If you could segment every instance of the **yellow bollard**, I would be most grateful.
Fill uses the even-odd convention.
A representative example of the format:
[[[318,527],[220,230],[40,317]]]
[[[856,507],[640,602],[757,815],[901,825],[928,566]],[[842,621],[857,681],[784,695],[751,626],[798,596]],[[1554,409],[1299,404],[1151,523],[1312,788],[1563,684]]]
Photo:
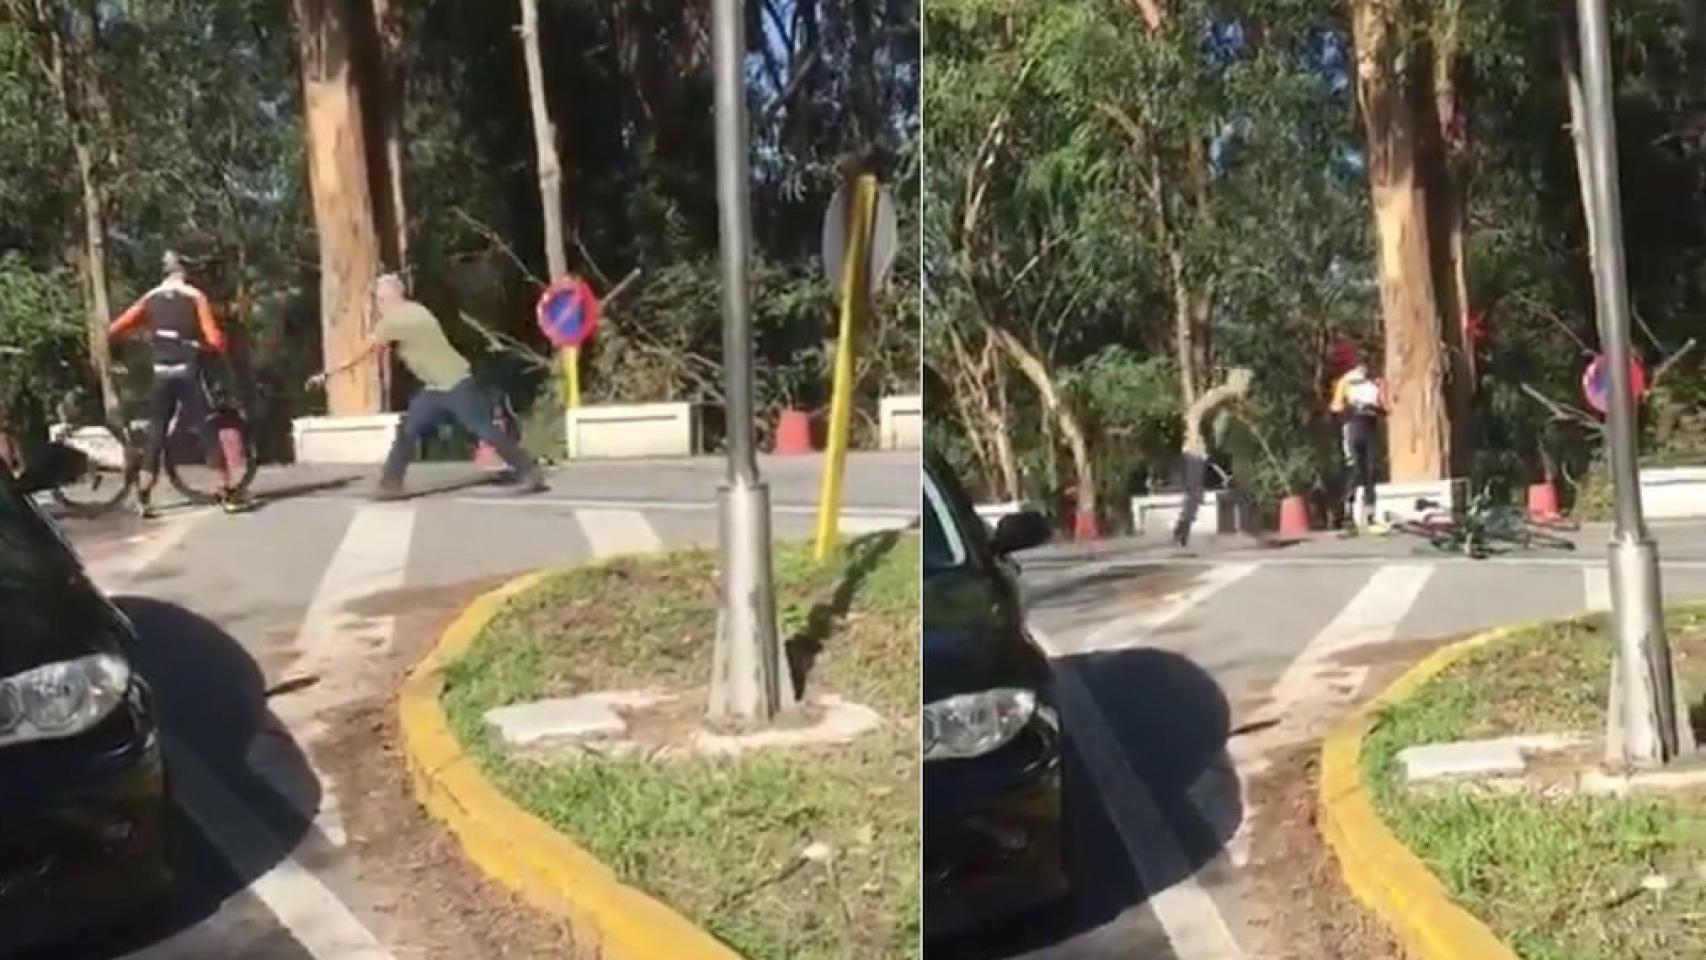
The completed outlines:
[[[577,409],[580,405],[579,347],[571,346],[563,348],[562,355],[562,361],[565,391],[565,406],[570,409]]]
[[[835,360],[831,412],[824,469],[822,479],[814,558],[819,563],[826,561],[837,543],[840,505],[847,449],[850,441],[851,410],[854,370],[854,340],[858,316],[869,295],[869,259],[878,190],[877,179],[871,175],[861,175],[856,179],[852,202],[851,231],[841,281],[839,330]]]

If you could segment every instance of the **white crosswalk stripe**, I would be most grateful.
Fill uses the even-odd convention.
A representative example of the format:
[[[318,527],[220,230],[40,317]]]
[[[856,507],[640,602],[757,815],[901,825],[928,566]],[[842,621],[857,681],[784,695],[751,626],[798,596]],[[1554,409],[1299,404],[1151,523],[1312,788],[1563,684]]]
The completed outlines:
[[[1590,559],[1518,563],[1327,557],[1314,558],[1136,563],[1102,561],[1046,570],[1040,606],[1030,612],[1056,665],[1064,719],[1117,838],[1147,890],[1143,914],[1166,934],[1177,960],[1218,960],[1259,955],[1259,935],[1243,925],[1245,877],[1257,814],[1249,789],[1280,751],[1310,743],[1372,691],[1366,689],[1373,663],[1400,665],[1422,653],[1408,644],[1432,642],[1501,624],[1610,609],[1611,591],[1607,565]],[[1186,794],[1220,842],[1221,854],[1194,874],[1167,815],[1157,810],[1160,784],[1146,784],[1134,761],[1146,747],[1119,739],[1142,735],[1109,722],[1121,717],[1118,693],[1095,681],[1096,656],[1152,646],[1197,663],[1224,690],[1234,690],[1252,713],[1233,717],[1241,732],[1226,743],[1226,756],[1207,758]],[[1134,591],[1109,587],[1109,578],[1129,567],[1134,588],[1160,568],[1190,574],[1184,586],[1132,609]],[[1667,562],[1667,597],[1678,599],[1706,591],[1695,561]],[[1037,960],[1074,960],[1081,955],[1065,944],[1035,953]],[[1171,883],[1163,890],[1152,889],[1151,877]],[[1276,607],[1286,615],[1264,617]]]
[[[1252,598],[1239,596],[1239,589],[1263,564],[1243,563],[1208,567],[1187,586],[1147,608],[1110,619],[1076,638],[1043,638],[1056,660],[1061,701],[1075,746],[1083,758],[1122,843],[1148,893],[1148,908],[1162,927],[1178,960],[1236,960],[1245,956],[1239,935],[1216,899],[1185,858],[1169,824],[1128,757],[1127,746],[1117,742],[1092,690],[1069,654],[1099,653],[1142,646],[1212,600],[1216,609],[1250,609]],[[1218,823],[1236,803],[1238,827],[1224,842],[1228,859],[1236,869],[1246,863],[1254,810],[1247,791],[1254,759],[1283,740],[1305,736],[1339,713],[1358,691],[1368,668],[1341,666],[1333,661],[1350,648],[1392,641],[1438,567],[1424,563],[1367,567],[1368,578],[1320,630],[1303,645],[1271,686],[1269,716],[1281,719],[1279,725],[1231,742],[1234,758],[1221,757],[1210,763],[1188,794],[1206,823]],[[1170,634],[1166,646],[1178,650],[1180,638]]]
[[[627,509],[581,509],[575,511],[575,517],[589,544],[594,556],[598,558],[649,551],[659,547],[660,538],[649,520],[642,511]]]
[[[1584,609],[1590,612],[1610,611],[1612,603],[1609,566],[1602,564],[1583,568],[1584,586]]]

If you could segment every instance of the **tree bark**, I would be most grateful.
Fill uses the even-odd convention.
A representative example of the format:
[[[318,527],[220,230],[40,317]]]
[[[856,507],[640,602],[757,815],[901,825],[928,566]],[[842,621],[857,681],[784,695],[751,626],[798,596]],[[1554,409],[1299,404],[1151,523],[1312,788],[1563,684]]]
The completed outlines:
[[[83,36],[84,25],[75,11],[63,11],[44,0],[36,0],[27,7],[17,0],[6,5],[8,12],[32,28],[39,42],[37,60],[71,135],[73,154],[79,178],[83,219],[83,240],[76,259],[87,291],[86,335],[93,369],[108,421],[122,421],[121,404],[113,374],[107,330],[112,314],[105,258],[106,199],[95,155],[94,141],[99,127],[91,126],[94,119],[111,120],[95,101],[99,94],[98,83],[91,77],[94,22],[87,24],[90,35]],[[70,26],[71,37],[63,31]]]
[[[1591,194],[1591,161],[1586,138],[1585,99],[1574,42],[1566,25],[1561,22],[1557,32],[1560,60],[1566,86],[1569,115],[1569,124],[1588,243],[1587,260],[1591,270],[1598,248],[1597,228]]]
[[[1423,90],[1406,64],[1413,64],[1403,38],[1410,25],[1397,21],[1403,12],[1382,0],[1352,0],[1352,24],[1357,56],[1357,94],[1368,146],[1367,168],[1379,246],[1380,294],[1385,331],[1385,374],[1391,405],[1388,421],[1388,449],[1391,478],[1396,481],[1436,480],[1449,476],[1451,437],[1446,391],[1447,361],[1442,340],[1442,316],[1435,286],[1425,159],[1419,139],[1429,133],[1419,121],[1419,104],[1432,92]]]
[[[1191,290],[1187,282],[1183,253],[1172,242],[1166,231],[1162,230],[1162,241],[1170,245],[1168,251],[1174,303],[1174,339],[1175,359],[1179,369],[1181,399],[1181,413],[1194,403],[1198,394],[1197,378],[1196,311]]]
[[[328,370],[344,365],[357,353],[373,327],[372,288],[381,266],[380,245],[370,185],[363,107],[352,60],[350,0],[295,0],[304,95],[309,174],[320,253],[322,349]],[[369,360],[327,381],[328,405],[334,417],[379,413],[384,406],[382,377],[378,360]]]
[[[1001,493],[1009,502],[1020,500],[1023,494],[1021,479],[1012,438],[1011,412],[1006,383],[1006,374],[998,359],[996,345],[992,337],[986,335],[985,354],[993,383],[991,392],[991,422],[994,432],[993,443],[1003,488]]]
[[[371,0],[378,43],[378,101],[383,107],[382,135],[389,200],[387,214],[392,247],[390,252],[394,268],[406,275],[410,268],[408,214],[405,187],[405,152],[404,125],[406,109],[406,78],[403,72],[403,25],[401,5],[397,0]]]
[[[1448,364],[1447,397],[1451,434],[1449,463],[1452,475],[1467,475],[1472,465],[1467,461],[1473,448],[1472,419],[1476,378],[1473,339],[1470,334],[1473,306],[1468,278],[1467,245],[1468,222],[1467,205],[1469,168],[1465,156],[1467,130],[1460,109],[1457,80],[1459,0],[1445,0],[1434,20],[1432,124],[1421,131],[1432,162],[1426,166],[1432,230],[1430,251],[1435,263],[1434,276],[1441,306],[1441,329]]]
[[[974,353],[959,330],[950,324],[944,324],[952,368],[949,372],[952,399],[983,469],[983,476],[996,497],[1010,501],[1020,498],[1021,488],[1016,457],[1010,433],[1010,413],[1001,351],[987,328],[980,328],[982,343]]]
[[[105,413],[109,421],[123,421],[122,408],[113,374],[111,352],[107,330],[113,316],[108,285],[105,254],[105,205],[101,188],[95,174],[91,149],[80,134],[73,146],[82,192],[84,243],[81,260],[89,293],[87,320],[87,336],[92,364],[98,381]]]
[[[1075,413],[1062,399],[1043,360],[1008,331],[991,327],[997,341],[1013,362],[1032,384],[1066,440],[1073,461],[1076,478],[1075,508],[1080,518],[1095,518],[1097,510],[1097,492],[1094,467],[1086,434]]]
[[[520,0],[522,16],[521,31],[535,141],[549,280],[553,282],[568,274],[562,202],[562,174],[556,143],[556,129],[550,118],[544,87],[543,70],[538,38],[539,26],[536,0]]]

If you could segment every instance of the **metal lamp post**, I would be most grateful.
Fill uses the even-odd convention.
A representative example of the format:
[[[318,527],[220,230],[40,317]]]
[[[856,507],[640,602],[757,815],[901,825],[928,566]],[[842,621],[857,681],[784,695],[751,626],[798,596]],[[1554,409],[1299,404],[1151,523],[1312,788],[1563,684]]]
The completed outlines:
[[[748,292],[750,237],[747,106],[744,76],[745,43],[743,5],[737,0],[713,0],[713,33],[716,151],[722,279],[721,296],[729,471],[719,490],[722,595],[710,696],[710,716],[725,721],[770,720],[794,697],[778,638],[771,557],[770,505],[767,486],[759,475],[754,449],[752,343]]]
[[[1608,443],[1615,494],[1615,522],[1610,551],[1610,571],[1617,653],[1607,732],[1607,757],[1636,767],[1665,764],[1692,746],[1688,732],[1678,725],[1675,679],[1663,621],[1658,550],[1644,523],[1639,484],[1636,412],[1630,373],[1630,336],[1608,32],[1606,0],[1577,0],[1589,168],[1585,172],[1598,243],[1592,251],[1600,334],[1610,377]]]

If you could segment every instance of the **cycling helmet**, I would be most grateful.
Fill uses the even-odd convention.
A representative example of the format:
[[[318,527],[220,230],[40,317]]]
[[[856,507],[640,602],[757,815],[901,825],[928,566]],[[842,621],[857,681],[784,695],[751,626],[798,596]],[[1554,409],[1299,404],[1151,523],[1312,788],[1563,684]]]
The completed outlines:
[[[167,250],[162,257],[162,271],[165,275],[180,274],[185,272],[185,263],[179,254],[172,250]]]

